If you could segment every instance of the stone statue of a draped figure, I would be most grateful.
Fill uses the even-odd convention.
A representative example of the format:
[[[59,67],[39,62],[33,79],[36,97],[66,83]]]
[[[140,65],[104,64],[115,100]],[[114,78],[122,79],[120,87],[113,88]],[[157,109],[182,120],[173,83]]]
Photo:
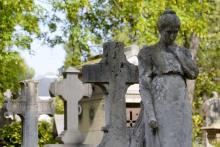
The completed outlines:
[[[186,80],[189,79],[195,79],[198,74],[198,69],[193,59],[189,50],[176,44],[175,42],[180,26],[180,20],[174,11],[170,10],[165,10],[158,20],[158,29],[160,34],[160,38],[159,42],[151,46],[143,47],[138,56],[139,64],[139,76],[140,92],[144,108],[145,135],[145,147],[192,147],[192,117],[191,106],[188,99]]]

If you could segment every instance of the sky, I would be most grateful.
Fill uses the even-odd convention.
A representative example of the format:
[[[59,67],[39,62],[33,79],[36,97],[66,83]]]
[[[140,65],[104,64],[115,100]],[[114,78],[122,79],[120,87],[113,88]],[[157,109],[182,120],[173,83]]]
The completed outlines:
[[[25,59],[26,64],[30,67],[32,67],[35,71],[35,78],[40,77],[46,75],[55,75],[59,74],[58,69],[64,65],[65,56],[66,54],[64,50],[62,45],[58,45],[52,48],[46,45],[43,45],[41,41],[36,39],[35,38],[33,42],[31,45],[31,51],[35,52],[33,53],[35,54],[30,54],[29,51],[24,50],[20,51],[21,56]],[[39,0],[35,0],[36,4],[40,5],[40,6],[49,12],[51,11],[52,7],[46,2]],[[48,27],[41,23],[39,23],[40,28],[43,32],[48,31]],[[57,16],[58,14],[60,18],[65,18],[65,15],[61,13],[57,13]]]
[[[52,48],[46,45],[43,45],[41,41],[36,39],[35,38],[33,42],[31,45],[31,52],[33,52],[33,54],[30,54],[28,50],[23,50],[19,51],[21,56],[23,57],[27,65],[35,70],[35,78],[40,77],[46,75],[57,75],[58,73],[58,69],[64,65],[65,56],[66,54],[64,50],[62,45],[58,45]],[[47,4],[49,3],[39,0],[35,0],[36,4],[39,4],[43,8],[49,12],[51,11],[51,9],[50,5]],[[42,31],[43,32],[48,31],[48,27],[43,24],[44,23],[39,23],[40,28]],[[65,19],[65,15],[61,13],[58,13],[59,17],[64,17]]]
[[[48,74],[53,74],[57,75],[58,73],[58,67],[59,69],[62,65],[63,66],[65,58],[65,52],[62,46],[63,45],[58,45],[53,48],[51,48],[46,45],[42,45],[41,41],[35,40],[34,41],[31,45],[31,47],[34,52],[34,54],[33,55],[28,52],[29,51],[20,51],[21,56],[23,57],[27,65],[31,67],[35,70],[35,77],[40,76],[42,76]]]

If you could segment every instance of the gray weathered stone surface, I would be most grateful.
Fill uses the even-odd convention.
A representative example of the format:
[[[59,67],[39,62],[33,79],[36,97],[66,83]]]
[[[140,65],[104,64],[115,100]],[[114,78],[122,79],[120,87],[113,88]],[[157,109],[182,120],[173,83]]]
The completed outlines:
[[[144,118],[143,114],[144,116],[144,110],[143,105],[141,105],[141,109],[140,114],[135,124],[132,128],[128,128],[129,142],[128,147],[145,147],[145,128],[144,130],[145,126]]]
[[[202,108],[205,121],[205,126],[201,129],[205,131],[204,141],[205,139],[205,147],[213,147],[215,146],[210,144],[213,142],[220,142],[218,135],[220,132],[220,98],[218,96],[217,92],[213,92],[213,97],[205,101]]]
[[[55,144],[51,145],[44,145],[44,147],[96,147],[92,145],[87,145],[83,144],[85,145],[81,144],[77,145],[78,144],[72,145],[74,144]]]
[[[215,123],[220,123],[220,98],[219,98],[217,93],[215,92],[213,92],[213,97],[205,101],[205,103],[204,103],[202,108],[205,118],[205,124],[206,126],[210,126]]]
[[[61,81],[52,83],[50,88],[50,92],[51,96],[60,96],[64,101],[65,108],[64,121],[64,131],[60,136],[62,143],[67,144],[73,145],[75,144],[79,144],[83,143],[84,138],[83,134],[79,131],[78,124],[78,103],[80,99],[84,96],[90,97],[91,95],[91,85],[89,84],[83,84],[80,79],[79,81],[78,75],[79,77],[79,72],[76,68],[70,67],[63,73],[64,77],[65,78]]]
[[[51,98],[48,102],[48,100],[40,100],[38,97],[38,82],[30,80],[25,81],[21,82],[21,93],[20,97],[15,100],[7,99],[5,103],[5,107],[8,113],[12,113],[17,114],[21,116],[22,120],[23,128],[22,126],[23,132],[22,143],[22,147],[38,147],[38,119],[39,115],[44,114],[53,115],[55,110],[54,106],[54,102]]]
[[[124,54],[124,44],[117,42],[106,42],[103,47],[103,57],[100,63],[92,65],[85,65],[82,70],[83,74],[83,82],[97,84],[107,88],[106,91],[105,113],[106,121],[106,125],[104,129],[104,136],[102,141],[98,147],[126,147],[128,144],[128,139],[126,125],[125,102],[125,96],[128,86],[138,82],[138,70],[136,66],[128,62]]]
[[[160,40],[157,44],[143,48],[138,55],[139,63],[139,74],[140,92],[144,107],[144,113],[146,144],[147,147],[192,147],[192,128],[191,107],[187,99],[186,79],[195,79],[198,74],[198,70],[194,61],[193,60],[189,51],[183,47],[179,47],[174,43],[180,26],[180,22],[174,11],[170,10],[166,10],[159,18],[158,27],[161,36]]]
[[[5,124],[9,124],[11,121],[11,119],[9,118],[6,119],[5,114],[6,111],[4,106],[4,104],[2,108],[0,108],[0,128],[2,128]],[[10,90],[8,89],[3,93],[5,94],[3,94],[5,99],[10,99],[12,96],[12,94]]]

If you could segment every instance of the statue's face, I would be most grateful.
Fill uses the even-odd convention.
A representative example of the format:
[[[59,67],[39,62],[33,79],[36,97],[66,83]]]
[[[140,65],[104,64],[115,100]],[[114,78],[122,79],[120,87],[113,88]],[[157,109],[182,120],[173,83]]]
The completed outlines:
[[[161,41],[163,41],[166,45],[170,45],[173,44],[177,36],[179,29],[178,27],[167,27],[163,29],[163,31],[162,29],[160,33],[161,35]]]

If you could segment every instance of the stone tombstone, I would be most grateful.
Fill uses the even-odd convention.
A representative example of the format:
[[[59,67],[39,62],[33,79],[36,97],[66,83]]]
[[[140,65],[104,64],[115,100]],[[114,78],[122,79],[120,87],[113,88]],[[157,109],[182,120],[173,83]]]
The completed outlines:
[[[11,121],[11,119],[7,118],[6,119],[5,112],[6,111],[4,106],[4,104],[2,108],[0,108],[0,128],[2,128],[5,124],[9,124]],[[8,88],[3,94],[5,99],[10,99],[12,96],[12,94],[10,90]]]
[[[8,115],[5,115],[5,111],[6,111],[4,106],[4,104],[2,108],[0,108],[0,128],[4,127],[4,125],[9,124],[12,122],[12,119],[6,116]],[[12,93],[10,89],[7,89],[3,94],[5,99],[10,99],[12,97]],[[4,141],[3,138],[0,138],[0,146],[3,146],[4,145]]]
[[[96,94],[98,94],[97,89],[100,87],[96,87],[97,86],[93,85],[93,93],[91,99],[85,98],[80,101],[80,105],[82,106],[82,113],[80,114],[79,121],[79,127],[81,132],[85,133],[85,139],[84,143],[87,144],[91,144],[97,147],[98,145],[101,141],[104,133],[103,132],[101,128],[103,127],[105,123],[104,106],[104,102],[103,95],[99,95],[102,97],[100,97]]]
[[[220,98],[218,96],[217,92],[213,92],[213,97],[205,101],[205,103],[204,103],[202,108],[205,119],[206,126],[209,126],[219,121],[220,121]]]
[[[54,100],[53,99],[47,100],[40,100],[38,97],[38,82],[36,81],[31,80],[21,81],[21,95],[16,99],[15,100],[11,99],[6,99],[4,105],[5,108],[7,112],[8,113],[19,114],[17,115],[21,116],[22,122],[22,147],[38,147],[38,116],[44,114],[53,115],[55,110],[54,104]]]
[[[78,122],[78,102],[85,96],[90,97],[91,95],[91,88],[90,84],[83,84],[79,78],[78,76],[79,76],[80,71],[72,67],[70,67],[64,72],[63,73],[64,79],[60,81],[57,81],[51,84],[50,88],[50,92],[51,96],[60,96],[64,101],[64,130],[59,137],[62,143],[67,145],[65,146],[76,146],[82,144],[84,140],[84,135],[79,131]],[[47,147],[52,146],[59,146],[59,145],[47,145]],[[65,145],[61,145],[60,146],[64,146]]]
[[[220,142],[220,98],[218,96],[217,92],[213,92],[213,97],[210,99],[206,100],[204,104],[203,105],[202,109],[204,117],[205,122],[205,126],[201,129],[205,131],[205,139],[206,147],[210,147],[213,146],[209,143],[212,143],[214,141]]]
[[[128,62],[124,54],[124,47],[123,43],[117,42],[108,42],[103,45],[103,55],[102,59],[99,63],[91,65],[87,65],[83,66],[82,70],[83,78],[83,82],[87,83],[91,83],[99,85],[106,91],[105,105],[105,117],[106,125],[103,129],[104,133],[103,139],[99,145],[99,147],[124,147],[128,145],[128,139],[126,125],[126,109],[125,96],[127,89],[131,84],[138,83],[138,70],[136,66]]]

